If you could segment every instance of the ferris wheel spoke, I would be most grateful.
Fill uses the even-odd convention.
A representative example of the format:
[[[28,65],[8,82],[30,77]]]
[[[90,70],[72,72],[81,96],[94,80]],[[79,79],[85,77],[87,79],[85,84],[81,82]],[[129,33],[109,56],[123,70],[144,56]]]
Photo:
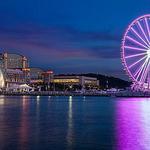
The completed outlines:
[[[149,82],[150,80],[150,63],[147,70],[147,83],[150,84]]]
[[[149,63],[145,71],[144,75],[142,79],[142,82],[146,82],[146,79],[148,75],[148,73]]]
[[[136,80],[138,80],[138,79],[141,74],[143,69],[145,68],[146,64],[146,62],[144,65],[140,67],[140,70],[139,68],[136,78],[135,76]]]
[[[141,51],[146,51],[144,52],[148,51],[145,49],[134,47],[128,46],[124,46],[124,48],[129,49]]]
[[[148,33],[149,38],[150,40],[150,31],[148,23],[147,18],[145,18],[145,21]]]
[[[136,54],[127,56],[124,58],[131,58],[139,56],[146,55],[146,52],[138,54]]]
[[[137,41],[129,36],[126,36],[126,38],[135,43],[147,49],[148,49],[148,47]]]
[[[137,73],[133,74],[137,81],[139,75],[140,75],[143,68],[147,62],[148,59],[145,60],[145,61],[139,68],[136,72]]]
[[[132,26],[131,29],[138,37],[140,39],[148,46],[150,45],[137,33],[137,32]]]
[[[147,75],[148,77],[148,73],[150,70],[149,66],[150,68],[150,58],[149,61],[146,71],[145,70],[146,73],[144,77],[144,80],[146,80]]]
[[[129,68],[130,68],[134,66],[146,58],[148,56],[145,56],[143,57],[139,60],[129,66]]]
[[[148,63],[148,59],[147,58],[144,64],[144,65],[141,66],[141,69],[138,74],[136,78],[136,81],[140,76],[141,75],[142,76],[143,69],[144,71]]]
[[[141,25],[139,21],[138,20],[138,25],[140,28],[144,36],[148,43],[149,45],[149,41]]]
[[[142,82],[146,82],[145,81],[147,74],[147,70],[149,66],[149,60],[148,60],[145,66],[145,68],[144,66],[141,74],[141,76],[140,81]]]
[[[143,76],[141,76],[141,80],[139,81],[145,82],[146,78],[148,74],[149,64],[150,61],[148,59],[148,62],[144,70],[143,71]]]

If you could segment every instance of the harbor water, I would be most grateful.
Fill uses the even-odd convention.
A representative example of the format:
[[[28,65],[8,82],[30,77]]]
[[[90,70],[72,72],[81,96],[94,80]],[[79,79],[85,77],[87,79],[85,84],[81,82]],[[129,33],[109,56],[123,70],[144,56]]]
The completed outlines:
[[[150,150],[150,98],[122,98],[87,96],[17,96],[0,96],[0,150],[31,150],[100,150]]]

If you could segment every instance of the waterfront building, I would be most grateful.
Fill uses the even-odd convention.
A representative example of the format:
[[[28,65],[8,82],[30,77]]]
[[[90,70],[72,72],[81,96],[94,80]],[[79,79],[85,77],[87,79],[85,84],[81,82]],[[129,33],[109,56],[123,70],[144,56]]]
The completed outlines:
[[[6,71],[5,74],[5,81],[7,85],[6,87],[9,87],[13,85],[14,84],[24,84],[26,81],[25,80],[23,71],[19,69],[6,69],[8,70],[4,70]]]
[[[39,68],[30,68],[30,82],[31,86],[38,90],[49,90],[50,87],[52,82],[53,82],[53,71],[51,70],[44,71],[43,69]]]
[[[7,91],[20,91],[26,90],[24,91],[31,90],[31,87],[35,88],[34,89],[39,91],[44,90],[50,90],[51,85],[53,81],[53,71],[51,70],[44,71],[43,69],[39,68],[29,68],[29,63],[28,59],[24,56],[19,54],[9,53],[7,53],[5,52],[0,54],[0,89],[3,89]]]
[[[44,84],[42,74],[44,71],[40,68],[30,68],[30,84],[32,88],[33,86],[34,90],[39,91],[41,91],[42,86],[43,88],[43,82]]]
[[[53,83],[54,75],[53,71],[52,70],[48,70],[42,73],[43,79],[43,80],[45,87],[44,87],[46,91],[48,90],[52,90]]]
[[[53,82],[54,74],[52,70],[48,70],[42,73],[43,78],[43,82],[46,84],[52,83]]]
[[[67,75],[68,76],[62,75],[63,76],[57,75],[55,76],[54,77],[53,82],[56,84],[62,84],[67,85],[71,87],[75,85],[76,86],[81,86],[83,88],[88,88],[86,87],[93,88],[98,87],[99,85],[99,80],[96,79],[98,78],[83,76]]]
[[[40,68],[30,68],[30,83],[33,84],[38,84],[43,83],[43,79],[42,74],[44,71]]]
[[[18,87],[23,84],[29,83],[29,72],[30,72],[28,60],[26,57],[18,54],[11,53],[7,53],[5,52],[0,54],[0,68],[4,78],[4,86],[7,92],[10,88],[14,87]],[[15,88],[14,90],[16,90]]]
[[[31,90],[40,91],[47,91],[64,90],[64,91],[68,90],[72,90],[72,91],[76,90],[87,89],[97,89],[99,86],[99,80],[96,79],[98,78],[84,76],[82,75],[55,75],[54,77],[54,72],[51,70],[46,70],[46,71],[40,68],[30,68],[28,59],[24,56],[18,54],[6,53],[6,52],[0,54],[0,89],[3,89],[7,91],[27,91]]]
[[[29,68],[29,64],[28,60],[25,56],[18,54],[10,53],[6,53],[6,52],[2,54],[4,66],[4,68],[9,69],[16,69]]]

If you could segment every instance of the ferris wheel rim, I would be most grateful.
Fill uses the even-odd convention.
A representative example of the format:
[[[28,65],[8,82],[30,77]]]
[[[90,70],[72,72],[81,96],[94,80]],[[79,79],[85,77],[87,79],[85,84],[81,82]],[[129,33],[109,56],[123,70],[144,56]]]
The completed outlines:
[[[122,39],[121,46],[121,60],[124,67],[124,69],[129,76],[129,78],[134,82],[132,83],[137,83],[138,85],[139,82],[133,75],[129,69],[128,67],[129,67],[127,64],[125,56],[125,44],[127,35],[133,25],[134,25],[140,20],[146,18],[150,18],[150,14],[145,14],[147,15],[143,15],[135,19],[130,23],[125,31],[125,32]]]

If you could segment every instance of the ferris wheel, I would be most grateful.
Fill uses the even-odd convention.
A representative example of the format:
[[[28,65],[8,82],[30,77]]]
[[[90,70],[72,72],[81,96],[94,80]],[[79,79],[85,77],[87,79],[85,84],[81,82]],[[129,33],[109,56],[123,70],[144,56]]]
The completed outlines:
[[[140,89],[142,88],[145,89],[150,89],[150,14],[148,14],[140,17],[134,20],[128,27],[124,35],[122,43],[121,54],[122,62],[127,73],[130,77],[132,81],[134,86]]]

